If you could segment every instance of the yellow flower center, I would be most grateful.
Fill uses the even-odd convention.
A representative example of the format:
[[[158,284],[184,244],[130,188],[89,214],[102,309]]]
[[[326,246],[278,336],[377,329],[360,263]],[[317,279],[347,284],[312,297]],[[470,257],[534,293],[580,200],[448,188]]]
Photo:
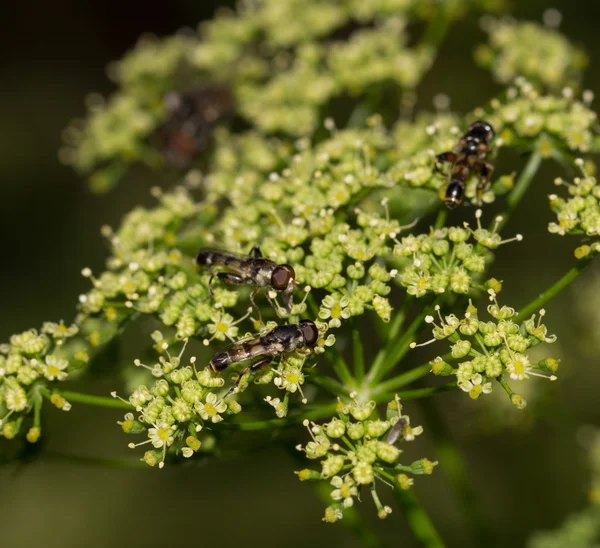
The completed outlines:
[[[423,289],[423,290],[428,288],[428,283],[426,279],[424,278],[420,278],[416,284],[418,289]]]
[[[345,484],[342,484],[340,488],[340,492],[341,494],[343,499],[349,498],[351,495],[350,491],[350,487],[348,484],[344,483]]]
[[[157,431],[157,437],[164,442],[166,442],[169,436],[169,431],[165,428],[159,428]]]
[[[214,416],[217,414],[217,410],[215,406],[207,401],[204,406],[204,410],[206,414],[210,416]]]
[[[228,329],[229,329],[229,325],[225,323],[221,322],[217,322],[216,326],[216,330],[222,333],[227,333]]]
[[[288,383],[293,384],[297,384],[299,380],[299,375],[296,373],[292,372],[287,374],[286,374],[285,378]]]
[[[64,324],[60,324],[56,330],[57,334],[63,334],[67,333],[68,329]]]
[[[513,363],[513,367],[516,375],[521,375],[525,374],[526,370],[525,369],[525,364],[521,361],[516,359]]]
[[[339,318],[341,316],[342,308],[340,304],[336,302],[332,307],[331,310],[331,317],[335,319]]]
[[[60,373],[60,369],[59,369],[55,366],[50,365],[47,368],[49,375],[54,376],[58,375]]]

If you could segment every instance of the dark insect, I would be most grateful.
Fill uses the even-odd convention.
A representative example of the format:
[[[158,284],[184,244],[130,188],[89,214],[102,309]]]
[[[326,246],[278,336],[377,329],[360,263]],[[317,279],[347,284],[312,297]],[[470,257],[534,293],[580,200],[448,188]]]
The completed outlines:
[[[245,341],[236,342],[214,355],[210,362],[211,368],[216,372],[222,371],[232,364],[251,360],[258,358],[255,362],[243,369],[232,387],[227,394],[228,395],[235,391],[244,375],[249,371],[254,372],[271,363],[277,356],[303,348],[312,348],[317,342],[320,333],[314,322],[310,320],[302,320],[297,324],[290,324],[278,326],[260,337],[260,335]]]
[[[449,182],[445,189],[444,200],[448,208],[453,209],[461,203],[464,195],[467,180],[473,171],[479,175],[480,181],[477,186],[478,196],[482,193],[486,187],[494,169],[493,165],[483,162],[490,151],[490,144],[494,137],[494,129],[490,124],[484,121],[476,121],[470,125],[467,131],[462,137],[454,150],[442,153],[436,156],[436,170],[441,172],[441,164],[452,163],[452,169]]]
[[[399,418],[397,421],[388,432],[386,439],[386,443],[392,445],[399,439],[408,423],[405,418]]]
[[[197,265],[201,268],[208,268],[214,272],[209,281],[209,292],[212,296],[212,281],[215,276],[224,283],[235,285],[248,285],[256,286],[250,297],[253,306],[257,309],[262,324],[262,316],[254,300],[261,288],[267,289],[265,293],[269,301],[276,311],[278,310],[269,296],[268,288],[281,293],[288,313],[293,305],[292,298],[292,292],[297,284],[294,270],[291,265],[277,263],[262,256],[259,246],[254,246],[248,256],[240,255],[226,251],[208,248],[200,249],[196,258]]]
[[[231,115],[233,111],[233,98],[229,89],[222,87],[212,86],[198,91],[187,93],[175,91],[169,93],[164,97],[165,115],[165,121],[156,131],[155,137],[157,145],[166,162],[180,169],[187,168],[197,154],[207,149],[210,144],[214,130],[221,121]]]

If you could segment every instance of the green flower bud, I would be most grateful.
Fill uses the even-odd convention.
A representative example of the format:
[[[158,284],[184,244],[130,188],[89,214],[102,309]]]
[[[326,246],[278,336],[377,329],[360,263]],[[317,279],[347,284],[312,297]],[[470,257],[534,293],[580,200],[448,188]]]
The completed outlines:
[[[296,472],[295,473],[298,477],[300,481],[314,481],[322,479],[321,474],[316,471],[308,469],[304,469]]]
[[[394,463],[400,456],[401,452],[398,448],[394,446],[381,441],[377,443],[377,456],[382,460],[390,464]]]
[[[388,421],[376,420],[366,421],[365,424],[366,433],[369,437],[374,438],[378,438],[382,436],[390,427],[390,423]]]
[[[431,371],[434,375],[443,376],[448,376],[454,374],[455,372],[451,365],[443,361],[441,357],[437,357],[430,363],[432,367]]]
[[[464,357],[468,355],[471,349],[471,343],[467,340],[460,340],[453,345],[452,345],[451,349],[451,353],[454,358],[459,359]]]
[[[321,463],[322,469],[322,476],[326,478],[331,477],[335,475],[343,468],[345,461],[344,456],[340,455],[330,455]]]
[[[338,438],[342,437],[345,433],[346,429],[345,423],[339,419],[333,418],[329,423],[325,425],[327,435],[331,438]]]
[[[426,458],[422,458],[412,463],[410,466],[411,473],[418,475],[429,475],[433,473],[434,467],[438,465],[438,461],[432,462]]]
[[[347,432],[350,439],[354,440],[358,440],[364,437],[365,433],[365,429],[362,421],[357,423],[348,423],[347,428]]]
[[[374,472],[372,466],[366,462],[361,461],[356,464],[352,469],[352,473],[355,481],[360,485],[366,485],[372,483],[374,476]]]

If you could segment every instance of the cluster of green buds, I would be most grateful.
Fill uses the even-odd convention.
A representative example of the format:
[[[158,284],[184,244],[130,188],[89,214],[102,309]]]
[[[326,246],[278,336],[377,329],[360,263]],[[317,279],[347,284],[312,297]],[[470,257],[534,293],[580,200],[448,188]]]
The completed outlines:
[[[600,249],[600,189],[597,185],[597,178],[591,174],[595,172],[595,164],[589,163],[587,167],[583,159],[579,158],[574,161],[581,171],[582,176],[574,177],[572,184],[561,178],[555,179],[555,185],[567,187],[569,196],[567,199],[554,194],[549,196],[550,206],[558,219],[554,222],[549,223],[548,228],[549,232],[563,236],[568,234],[581,236],[586,239],[586,243],[575,249],[574,254],[579,259],[595,255]]]
[[[9,343],[0,345],[0,436],[10,439],[14,438],[19,432],[27,415],[33,411],[33,423],[27,432],[26,437],[29,442],[36,443],[41,433],[40,413],[43,398],[47,398],[55,406],[68,412],[70,405],[59,393],[55,393],[49,388],[49,384],[66,380],[71,372],[83,366],[88,360],[88,354],[84,347],[76,343],[70,345],[71,339],[80,331],[76,325],[69,326],[61,323],[45,322],[40,331],[33,329],[12,336]]]
[[[462,227],[454,227],[431,230],[430,234],[409,235],[397,242],[392,254],[400,259],[396,264],[398,271],[397,280],[406,290],[408,294],[417,297],[423,297],[429,294],[441,294],[447,292],[467,295],[472,288],[482,287],[479,279],[485,271],[492,257],[490,251],[505,243],[522,240],[520,233],[513,238],[502,241],[498,229],[503,217],[497,217],[491,231],[482,227],[481,223],[482,209],[476,211],[477,228],[473,231],[467,223]]]
[[[332,504],[326,508],[323,520],[332,523],[342,518],[344,509],[353,506],[355,498],[359,498],[362,486],[369,486],[379,517],[384,520],[391,512],[391,508],[382,504],[377,492],[377,482],[381,481],[395,488],[406,490],[413,486],[413,475],[431,474],[437,463],[424,458],[418,460],[409,465],[399,463],[403,451],[395,445],[403,441],[411,441],[423,431],[422,426],[412,427],[408,416],[402,414],[402,406],[398,397],[387,404],[385,420],[379,419],[375,401],[358,402],[356,394],[352,393],[350,402],[338,401],[337,410],[338,417],[323,425],[304,421],[312,440],[304,446],[300,445],[296,448],[305,453],[308,459],[320,461],[321,470],[306,469],[296,472],[301,481],[328,481],[334,488],[331,493]]]
[[[507,18],[505,19],[484,19],[484,28],[489,35],[489,44],[480,46],[476,51],[476,60],[483,66],[490,69],[497,80],[505,84],[512,82],[517,76],[523,76],[535,83],[554,89],[559,89],[565,85],[577,85],[581,78],[581,74],[587,63],[587,58],[582,50],[575,47],[557,31],[531,22],[520,22]],[[548,18],[552,20],[552,12]]]
[[[438,321],[432,316],[426,317],[426,322],[433,325],[433,339],[425,344],[445,339],[451,343],[450,354],[444,357],[438,356],[431,362],[432,372],[436,375],[456,377],[458,387],[469,395],[470,399],[477,399],[483,394],[491,393],[495,379],[507,393],[513,405],[520,409],[526,408],[526,400],[512,390],[508,383],[507,378],[518,381],[527,380],[532,376],[555,380],[560,360],[549,357],[533,364],[527,354],[527,350],[541,343],[553,343],[557,337],[548,335],[547,328],[542,322],[545,313],[543,309],[526,320],[519,321],[514,309],[507,306],[500,306],[496,299],[496,291],[489,288],[488,293],[492,303],[486,308],[493,321],[484,321],[479,318],[478,309],[470,302],[465,312],[464,317],[460,319],[453,313],[443,317],[437,305]],[[492,282],[496,289],[500,289],[498,282]],[[412,343],[413,348],[420,345]],[[456,362],[453,366],[448,362]]]
[[[177,356],[172,356],[168,350],[168,344],[161,333],[157,331],[152,334],[156,348],[161,354],[158,361],[152,365],[143,364],[140,360],[135,360],[134,364],[149,371],[155,380],[151,385],[140,384],[125,401],[136,410],[126,414],[123,421],[119,423],[126,434],[144,435],[148,438],[138,443],[129,443],[131,449],[151,443],[153,448],[145,452],[143,459],[148,465],[163,467],[168,453],[190,459],[204,445],[205,450],[214,446],[214,440],[210,433],[205,432],[205,426],[211,426],[241,411],[240,403],[230,397],[225,401],[225,391],[221,390],[225,381],[214,373],[209,366],[197,371],[195,356],[184,361],[183,356],[187,340]],[[113,392],[113,397],[118,398],[117,393]]]
[[[507,91],[505,100],[493,99],[490,103],[491,110],[486,114],[483,109],[475,111],[480,115],[484,115],[497,131],[496,145],[501,144],[508,147],[522,147],[536,151],[544,158],[557,157],[561,158],[577,152],[587,152],[598,149],[600,143],[595,126],[598,115],[589,107],[595,95],[589,90],[584,91],[579,99],[572,88],[564,87],[561,95],[551,94],[544,95],[530,82],[522,77],[518,77]]]
[[[183,186],[169,193],[155,192],[160,204],[153,209],[137,208],[127,215],[118,231],[114,232],[108,227],[103,227],[103,232],[109,239],[113,249],[113,255],[107,262],[108,270],[96,277],[87,267],[81,273],[92,281],[93,287],[89,292],[80,296],[80,322],[87,318],[103,318],[108,322],[107,331],[111,333],[110,324],[119,325],[134,313],[157,314],[166,326],[176,326],[178,339],[189,337],[196,333],[200,326],[209,322],[214,309],[206,310],[197,304],[208,295],[206,283],[194,270],[190,259],[184,256],[174,245],[177,233],[186,220],[201,212],[201,208],[194,202],[189,193]],[[217,296],[223,308],[234,306],[237,301],[237,294],[220,290]],[[100,329],[90,334],[90,341],[95,347],[107,340]]]
[[[142,162],[159,169],[163,155],[161,140],[154,137],[174,116],[165,103],[170,92],[192,94],[216,85],[231,98],[231,107],[252,126],[267,134],[284,135],[289,145],[292,138],[308,136],[320,128],[324,114],[335,101],[352,99],[357,116],[362,116],[361,101],[368,96],[371,113],[390,103],[390,95],[398,99],[414,90],[432,64],[438,43],[427,34],[413,45],[412,27],[426,22],[434,27],[440,19],[451,21],[473,9],[495,9],[498,0],[453,0],[449,2],[406,0],[381,0],[367,3],[355,1],[266,1],[242,3],[236,12],[222,11],[212,20],[201,24],[197,33],[187,31],[165,39],[144,37],[123,59],[109,66],[109,74],[120,88],[108,101],[96,95],[89,97],[87,119],[74,121],[65,132],[61,159],[89,176],[94,189],[107,191],[121,178],[132,163]],[[204,128],[209,139],[217,124]],[[225,119],[220,126],[228,127]]]

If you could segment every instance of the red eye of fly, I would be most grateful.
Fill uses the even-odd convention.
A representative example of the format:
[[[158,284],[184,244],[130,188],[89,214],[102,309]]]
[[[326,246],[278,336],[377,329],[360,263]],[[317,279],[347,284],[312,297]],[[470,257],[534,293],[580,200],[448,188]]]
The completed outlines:
[[[319,333],[318,329],[316,325],[313,321],[309,320],[302,320],[299,324],[303,335],[306,346],[314,346],[318,339]]]
[[[275,267],[272,273],[271,280],[271,284],[274,289],[280,291],[287,289],[288,285],[295,275],[295,273],[292,267],[288,265],[280,265]]]

